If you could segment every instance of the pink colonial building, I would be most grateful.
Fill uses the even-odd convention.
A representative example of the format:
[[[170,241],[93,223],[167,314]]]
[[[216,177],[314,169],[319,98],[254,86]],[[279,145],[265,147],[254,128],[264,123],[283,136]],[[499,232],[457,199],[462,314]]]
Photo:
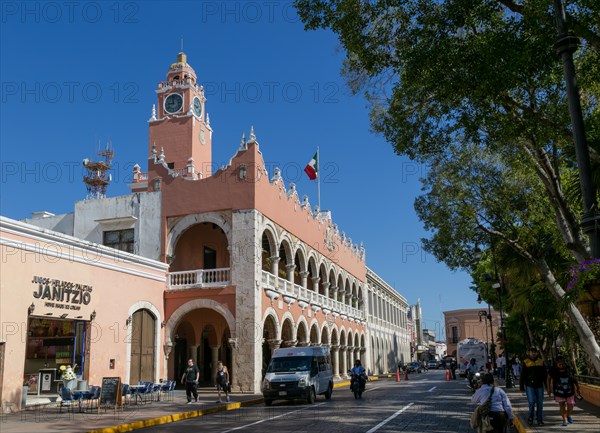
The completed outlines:
[[[145,172],[135,165],[130,195],[110,198],[103,197],[77,202],[73,213],[64,215],[40,214],[25,223],[60,232],[82,241],[122,249],[148,260],[166,276],[163,284],[147,286],[142,279],[121,290],[137,299],[125,300],[127,321],[139,332],[140,345],[134,350],[144,354],[148,362],[126,363],[121,372],[124,382],[179,377],[187,358],[194,357],[201,369],[201,381],[212,384],[218,359],[226,363],[232,372],[234,389],[259,393],[264,369],[274,348],[309,345],[327,345],[331,350],[335,376],[344,376],[355,358],[360,358],[371,373],[394,371],[397,362],[410,360],[407,300],[366,266],[365,248],[352,242],[333,222],[330,214],[310,205],[307,195],[300,198],[293,183],[286,184],[278,169],[268,174],[254,131],[242,140],[228,164],[213,172],[211,145],[213,132],[205,106],[204,90],[182,52],[156,90],[157,100],[149,120],[148,167]],[[151,298],[152,309],[139,303]],[[144,284],[141,294],[133,287]],[[90,279],[100,278],[92,272]]]

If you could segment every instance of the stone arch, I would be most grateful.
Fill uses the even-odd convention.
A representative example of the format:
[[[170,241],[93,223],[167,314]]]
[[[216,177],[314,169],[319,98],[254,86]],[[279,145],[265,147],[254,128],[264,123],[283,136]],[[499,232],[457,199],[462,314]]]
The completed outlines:
[[[315,286],[312,279],[318,277],[318,270],[314,253],[310,253],[308,259],[308,269],[307,288],[313,291],[318,292],[318,284],[315,288]]]
[[[331,330],[331,344],[332,346],[339,345],[339,339],[338,337],[339,333],[336,325],[333,325],[332,329]]]
[[[342,293],[344,289],[344,285],[343,272],[339,271],[337,277],[337,281],[336,286],[338,290],[337,291],[337,295],[336,300],[343,303],[344,301],[342,298]]]
[[[178,324],[185,315],[194,310],[204,308],[215,310],[224,317],[231,332],[233,338],[235,338],[235,319],[227,307],[213,300],[207,299],[195,299],[185,303],[175,310],[168,320],[165,326],[165,339],[167,344],[172,343],[174,335],[173,333]]]
[[[318,267],[319,287],[318,293],[325,295],[325,288],[324,283],[328,283],[328,272],[326,263],[322,260]]]
[[[261,243],[261,248],[262,270],[272,273],[274,267],[272,261],[272,257],[278,256],[279,254],[276,232],[269,224],[262,230]]]
[[[344,304],[349,305],[350,305],[351,301],[351,290],[350,281],[348,277],[346,276],[344,284],[344,293],[345,291],[344,297],[345,299],[343,300]]]
[[[276,312],[272,307],[268,307],[265,312],[262,320],[263,324],[263,338],[274,339],[280,339],[281,333],[281,328],[279,320]],[[267,333],[268,337],[264,335]]]
[[[293,262],[295,266],[294,271],[294,278],[293,280],[295,284],[302,285],[302,278],[301,274],[307,271],[307,264],[305,254],[303,249],[299,247],[294,248],[294,262]]]
[[[334,292],[333,288],[336,287],[336,282],[335,267],[331,265],[328,276],[328,282],[330,283],[329,290],[329,298],[334,298]]]
[[[294,253],[292,249],[290,240],[285,234],[279,243],[278,254],[280,258],[279,263],[279,268],[285,273],[287,278],[289,279],[287,266],[294,264]]]
[[[331,343],[330,338],[330,334],[327,322],[324,322],[321,329],[321,334],[320,343],[323,345],[330,345]]]
[[[308,325],[306,320],[304,316],[300,316],[297,323],[296,338],[298,342],[297,344],[302,346],[309,344]]]
[[[223,231],[227,239],[228,244],[228,248],[231,248],[232,242],[231,236],[232,230],[231,223],[223,214],[216,212],[210,212],[206,213],[188,215],[179,220],[170,227],[167,236],[167,257],[174,257],[174,253],[177,242],[186,230],[195,225],[203,223],[212,223],[220,227]]]
[[[310,332],[310,344],[313,345],[318,345],[320,341],[320,335],[318,326],[318,322],[315,320],[311,323]]]
[[[281,334],[281,347],[291,347],[296,345],[295,336],[295,330],[293,320],[291,317],[285,317],[282,319]]]

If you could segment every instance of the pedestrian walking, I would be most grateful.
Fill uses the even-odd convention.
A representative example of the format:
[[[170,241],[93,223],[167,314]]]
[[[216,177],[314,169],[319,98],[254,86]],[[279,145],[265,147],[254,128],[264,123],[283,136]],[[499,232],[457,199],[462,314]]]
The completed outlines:
[[[217,367],[216,380],[215,379],[218,394],[218,398],[217,403],[222,403],[221,396],[221,389],[225,393],[226,402],[230,402],[229,394],[230,390],[230,382],[229,373],[227,367],[223,365],[222,361],[218,361]]]
[[[451,359],[450,364],[450,368],[453,380],[456,380],[456,373],[457,363],[455,359]]]
[[[199,376],[200,372],[198,367],[194,363],[192,359],[188,359],[188,365],[183,374],[181,379],[181,383],[186,385],[185,386],[187,400],[187,404],[192,404],[192,394],[194,398],[194,402],[198,402],[197,384],[198,386]]]
[[[544,387],[546,386],[547,372],[542,359],[540,358],[537,348],[531,347],[528,351],[527,355],[522,364],[522,369],[520,381],[520,390],[525,391],[529,405],[528,418],[528,425],[533,425],[535,411],[536,418],[538,426],[543,426],[543,407]]]
[[[559,403],[560,413],[563,421],[561,426],[567,426],[573,422],[572,413],[575,402],[575,396],[580,394],[579,384],[567,365],[563,356],[560,355],[556,357],[555,364],[550,370],[548,376],[548,383],[547,388],[549,397],[554,393],[554,400]]]
[[[521,370],[522,366],[521,367],[521,362],[518,357],[515,357],[511,363],[513,371],[513,375],[517,381],[518,380],[519,380],[521,374]]]
[[[493,428],[493,433],[504,433],[506,429],[507,425],[513,426],[514,414],[513,416],[512,407],[507,395],[501,388],[494,386],[494,378],[493,373],[484,373],[482,380],[482,385],[475,393],[472,397],[471,402],[478,405],[486,404],[491,397],[491,404],[488,412],[490,424]]]
[[[496,363],[497,367],[498,375],[499,378],[504,379],[506,378],[506,359],[503,352],[498,357]]]

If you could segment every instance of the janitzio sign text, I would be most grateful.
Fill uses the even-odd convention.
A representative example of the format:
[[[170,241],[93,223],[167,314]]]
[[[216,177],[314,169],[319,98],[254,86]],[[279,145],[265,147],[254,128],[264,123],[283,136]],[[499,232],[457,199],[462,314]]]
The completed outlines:
[[[78,310],[81,309],[80,305],[89,305],[91,298],[92,286],[60,280],[52,279],[46,277],[34,276],[32,283],[37,285],[37,289],[33,291],[33,296],[41,300],[46,300],[44,306],[60,309]]]

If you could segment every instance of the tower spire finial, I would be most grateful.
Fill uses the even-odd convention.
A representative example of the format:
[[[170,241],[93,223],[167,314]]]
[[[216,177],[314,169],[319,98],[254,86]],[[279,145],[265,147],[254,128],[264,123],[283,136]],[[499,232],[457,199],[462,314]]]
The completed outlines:
[[[180,38],[181,52],[183,52],[184,48],[183,42],[184,42],[183,36],[182,34]]]

